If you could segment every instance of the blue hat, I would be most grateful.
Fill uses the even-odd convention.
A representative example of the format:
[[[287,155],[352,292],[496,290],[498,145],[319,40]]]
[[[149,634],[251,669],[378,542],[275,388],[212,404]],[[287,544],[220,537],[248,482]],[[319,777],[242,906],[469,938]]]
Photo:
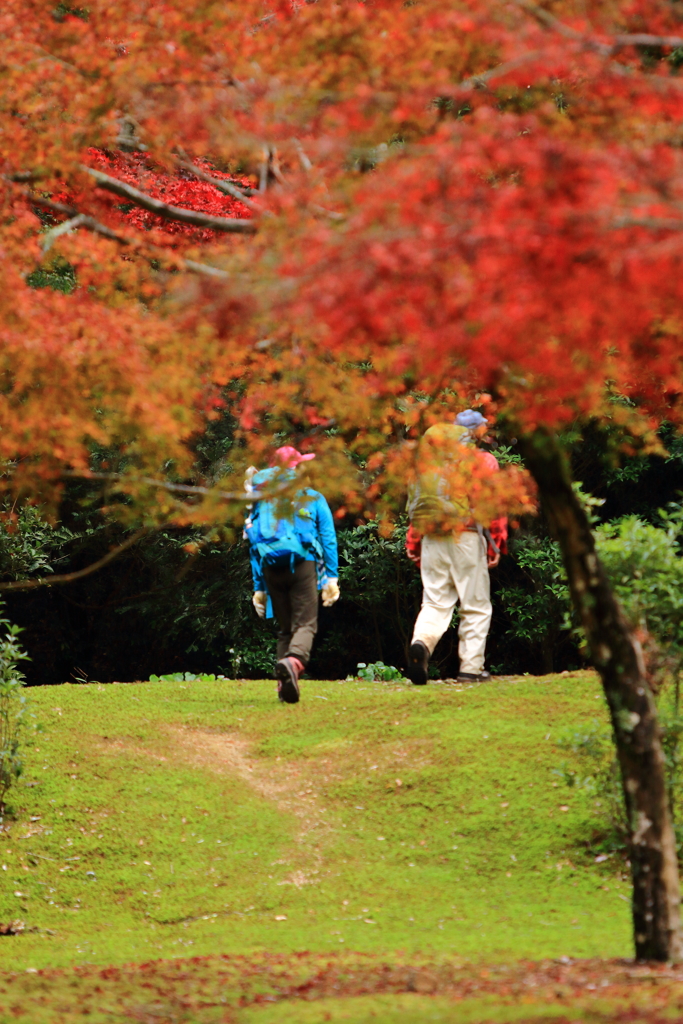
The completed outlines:
[[[489,421],[479,412],[472,409],[468,409],[459,413],[455,419],[456,424],[470,429],[474,429]]]

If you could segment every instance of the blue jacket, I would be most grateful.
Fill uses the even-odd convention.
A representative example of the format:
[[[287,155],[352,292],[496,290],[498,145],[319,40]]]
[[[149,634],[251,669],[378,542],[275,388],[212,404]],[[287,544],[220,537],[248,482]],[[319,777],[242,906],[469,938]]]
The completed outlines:
[[[322,560],[312,550],[304,560],[317,562],[318,589],[322,588],[328,578],[338,578],[338,552],[336,534],[332,513],[324,496],[312,488],[306,488],[295,495],[295,501],[303,502],[304,496],[306,507],[315,525],[317,537],[322,549]],[[254,591],[267,591],[260,557],[252,546],[250,554]],[[251,483],[256,490],[274,474],[276,470],[265,470],[255,475]]]

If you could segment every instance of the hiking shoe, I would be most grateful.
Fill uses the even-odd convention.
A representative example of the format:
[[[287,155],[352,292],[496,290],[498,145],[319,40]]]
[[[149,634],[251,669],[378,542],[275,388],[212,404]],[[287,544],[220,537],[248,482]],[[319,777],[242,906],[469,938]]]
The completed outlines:
[[[407,675],[414,685],[425,685],[427,681],[429,658],[429,653],[424,643],[418,640],[412,643],[409,649],[408,660]]]
[[[469,683],[489,681],[491,678],[491,674],[485,670],[480,673],[459,673],[456,681]]]
[[[300,698],[300,693],[298,683],[299,674],[303,670],[303,666],[299,660],[291,657],[285,657],[278,661],[276,667],[276,677],[278,681],[278,696],[280,701],[291,704],[297,703]]]

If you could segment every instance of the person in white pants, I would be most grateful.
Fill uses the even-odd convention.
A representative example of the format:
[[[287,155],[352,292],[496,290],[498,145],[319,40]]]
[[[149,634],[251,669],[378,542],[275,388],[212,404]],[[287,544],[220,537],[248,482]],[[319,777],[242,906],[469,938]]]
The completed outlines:
[[[484,678],[485,649],[492,613],[486,541],[476,529],[447,537],[428,535],[422,539],[421,574],[423,586],[423,602],[414,629],[411,647],[418,643],[423,645],[430,657],[440,639],[449,627],[457,602],[460,608],[459,643],[460,677]]]
[[[507,539],[507,519],[501,518],[493,522],[487,539],[482,528],[471,519],[462,529],[424,534],[419,558],[423,590],[422,606],[415,624],[409,654],[407,674],[416,685],[424,685],[427,680],[429,660],[438,642],[449,627],[457,603],[460,611],[459,636],[459,682],[479,682],[491,677],[484,667],[486,643],[492,615],[489,569],[498,564]],[[466,443],[486,433],[487,422],[481,414],[472,409],[458,415],[456,425],[467,429],[461,432]],[[416,561],[416,546],[420,537],[412,524],[407,543],[409,555]],[[494,472],[499,469],[495,458],[487,452],[478,452],[489,471]]]

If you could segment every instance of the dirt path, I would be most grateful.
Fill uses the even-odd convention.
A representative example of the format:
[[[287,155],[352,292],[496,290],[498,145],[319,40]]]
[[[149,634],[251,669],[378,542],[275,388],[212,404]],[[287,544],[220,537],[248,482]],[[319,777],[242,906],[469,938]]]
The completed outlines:
[[[319,805],[320,799],[310,778],[296,762],[261,761],[250,754],[250,744],[238,735],[172,726],[166,733],[172,737],[178,753],[187,765],[221,775],[237,775],[261,797],[277,805],[279,811],[293,815],[300,825],[294,840],[298,847],[296,857],[297,869],[280,884],[302,885],[316,883],[323,861],[321,848],[331,831],[331,826],[325,821]]]

